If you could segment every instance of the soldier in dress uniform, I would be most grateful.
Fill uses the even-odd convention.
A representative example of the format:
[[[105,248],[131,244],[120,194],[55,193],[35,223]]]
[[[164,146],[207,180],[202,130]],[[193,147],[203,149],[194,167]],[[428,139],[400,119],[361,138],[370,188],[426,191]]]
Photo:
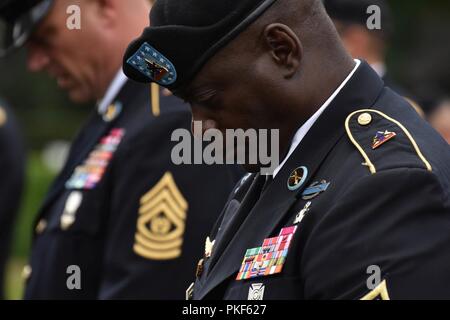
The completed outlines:
[[[232,128],[279,129],[280,159],[284,159],[271,176],[262,175],[258,166],[244,165],[250,174],[235,191],[206,241],[205,252],[198,265],[195,282],[187,292],[187,297],[197,299],[368,299],[450,298],[450,162],[450,146],[411,107],[406,100],[391,90],[365,61],[354,60],[345,49],[334,26],[320,0],[249,0],[212,2],[208,0],[158,0],[151,12],[151,23],[141,36],[130,44],[124,59],[124,68],[127,75],[135,80],[160,83],[190,103],[195,120],[208,120],[221,130]],[[176,79],[158,79],[134,66],[133,59],[144,48],[151,48],[171,63]]]
[[[25,299],[184,299],[184,287],[188,284],[189,274],[193,272],[196,258],[201,252],[204,239],[227,199],[232,188],[241,176],[240,169],[230,166],[175,166],[170,153],[176,143],[171,141],[172,131],[181,128],[190,130],[192,117],[187,106],[176,97],[161,95],[158,85],[149,86],[128,81],[121,70],[122,57],[128,43],[147,24],[150,5],[147,0],[129,2],[120,0],[82,1],[62,0],[32,0],[22,1],[2,0],[0,15],[11,27],[9,46],[4,53],[26,43],[28,54],[28,66],[31,71],[45,71],[55,78],[59,86],[67,91],[74,102],[98,101],[97,106],[74,140],[67,162],[48,193],[37,218],[29,265],[23,271],[27,279]],[[81,13],[81,29],[67,27],[68,19],[76,19],[76,11]]]

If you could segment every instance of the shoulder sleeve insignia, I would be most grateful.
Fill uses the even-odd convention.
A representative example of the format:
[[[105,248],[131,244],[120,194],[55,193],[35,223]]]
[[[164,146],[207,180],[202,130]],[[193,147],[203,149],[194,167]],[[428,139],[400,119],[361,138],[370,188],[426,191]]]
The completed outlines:
[[[387,288],[387,283],[385,279],[384,281],[379,284],[376,288],[360,299],[361,300],[390,300],[389,294]]]
[[[156,185],[141,198],[137,228],[135,236],[135,243],[133,249],[136,254],[144,258],[154,260],[169,260],[178,258],[182,251],[183,237],[185,229],[185,223],[188,207],[188,203],[178,188],[171,173],[167,172]]]
[[[364,160],[363,165],[369,168],[371,174],[375,174],[377,171],[376,163],[391,165],[398,159],[402,159],[403,163],[408,159],[411,163],[417,163],[417,166],[424,167],[427,171],[432,171],[432,166],[424,156],[421,151],[419,146],[407,128],[398,121],[377,110],[371,109],[361,109],[350,114],[347,118],[345,124],[345,128],[348,136],[352,143],[360,153]],[[391,156],[395,153],[396,157]]]
[[[0,127],[2,127],[7,121],[7,116],[6,112],[4,108],[0,106]]]

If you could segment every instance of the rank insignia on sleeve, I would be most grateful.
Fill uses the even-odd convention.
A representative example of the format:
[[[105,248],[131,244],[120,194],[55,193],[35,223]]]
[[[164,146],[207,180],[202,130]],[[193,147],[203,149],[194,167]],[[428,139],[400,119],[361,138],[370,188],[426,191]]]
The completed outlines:
[[[125,134],[125,130],[116,128],[110,131],[108,135],[103,137],[93,151],[89,155],[88,159],[81,165],[77,167],[71,177],[66,183],[66,188],[68,189],[89,190],[94,189],[101,180],[114,154],[121,142]]]
[[[138,255],[144,258],[154,260],[170,260],[178,258],[182,252],[183,237],[185,229],[185,222],[189,205],[178,188],[171,173],[167,172],[155,186],[141,198],[137,228],[135,236],[134,252]]]
[[[150,45],[148,43],[144,43],[135,54],[128,59],[127,63],[133,67],[152,81],[164,86],[172,84],[176,81],[177,77],[177,73],[175,68],[172,62]]]
[[[381,132],[383,131],[378,131],[375,136],[373,140],[372,148],[373,150],[376,149],[385,143],[392,139],[396,136],[396,133],[394,132],[390,132],[386,130],[387,131]]]
[[[237,276],[235,280],[245,280],[259,277],[273,275],[281,273],[294,235],[297,229],[297,225],[291,227],[283,228],[278,237],[265,239],[261,247],[250,249],[246,251],[243,261]]]

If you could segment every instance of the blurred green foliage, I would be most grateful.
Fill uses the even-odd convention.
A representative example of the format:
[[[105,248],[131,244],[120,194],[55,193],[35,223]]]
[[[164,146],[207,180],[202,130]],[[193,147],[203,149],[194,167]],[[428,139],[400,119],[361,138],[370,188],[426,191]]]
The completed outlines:
[[[26,177],[26,183],[20,212],[17,221],[14,234],[12,251],[16,257],[26,258],[28,254],[32,235],[32,228],[36,214],[54,177],[54,174],[48,170],[42,161],[38,152],[31,152],[28,160]]]

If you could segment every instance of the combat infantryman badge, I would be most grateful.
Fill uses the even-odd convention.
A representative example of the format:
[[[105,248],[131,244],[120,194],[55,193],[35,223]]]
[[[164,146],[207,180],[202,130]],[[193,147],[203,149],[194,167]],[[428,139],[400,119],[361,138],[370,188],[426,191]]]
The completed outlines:
[[[330,184],[331,183],[324,180],[319,181],[321,182],[315,182],[310,185],[310,186],[306,188],[302,194],[302,199],[305,200],[311,200],[327,190]]]
[[[385,132],[379,131],[377,133],[373,140],[372,149],[374,150],[381,146],[383,144],[392,139],[396,136],[396,133],[394,132],[390,132],[386,130]]]

